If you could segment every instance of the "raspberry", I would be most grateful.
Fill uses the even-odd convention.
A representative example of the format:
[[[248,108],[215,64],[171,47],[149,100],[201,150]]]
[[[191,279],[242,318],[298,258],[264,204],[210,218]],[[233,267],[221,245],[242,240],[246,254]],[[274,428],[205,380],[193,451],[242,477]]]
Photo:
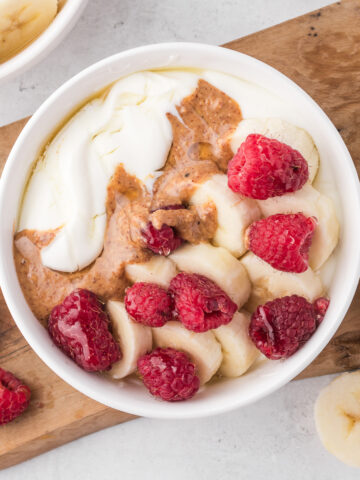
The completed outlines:
[[[165,224],[163,224],[161,228],[157,230],[150,221],[142,232],[142,235],[146,243],[147,248],[157,254],[166,256],[179,247],[183,243],[183,239],[176,234],[175,230],[171,227]]]
[[[328,308],[330,302],[328,298],[322,297],[321,297],[314,301],[314,307],[317,318],[318,325],[319,324],[320,324],[323,319]]]
[[[160,229],[156,229],[150,221],[142,232],[142,236],[146,244],[147,248],[157,254],[166,256],[179,247],[183,243],[183,239],[176,233],[175,229],[166,224],[163,224]],[[176,204],[164,206],[151,210],[152,213],[158,210],[176,210],[185,208],[182,204]]]
[[[204,332],[210,329],[214,329],[218,327],[229,323],[238,307],[219,286],[211,280],[204,276],[198,274],[180,273],[171,280],[169,291],[173,296],[175,303],[175,310],[179,319],[187,329],[197,332]]]
[[[49,334],[56,345],[67,355],[86,371],[100,371],[110,369],[112,364],[121,359],[121,354],[119,346],[115,341],[109,330],[110,323],[107,315],[103,309],[102,305],[94,293],[84,289],[77,289],[65,298],[62,304],[55,306],[52,311],[49,318],[48,325]]]
[[[289,146],[274,139],[271,139],[259,134],[250,134],[242,144],[228,166],[228,185],[230,189],[245,196],[257,199],[266,199],[270,197],[278,196],[298,190],[306,183],[309,175],[307,162],[300,153]]]
[[[138,369],[145,385],[153,396],[159,397],[167,401],[181,401],[189,399],[198,391],[200,382],[195,370],[195,365],[190,361],[185,353],[171,348],[162,349],[158,348],[138,359]]]
[[[162,327],[166,322],[172,318],[173,302],[172,298],[164,289],[153,283],[138,282],[126,290],[125,301],[125,306],[128,313],[136,322],[152,327]]]
[[[301,213],[296,214],[276,214],[260,220],[252,224],[247,231],[248,246],[251,251],[271,265],[275,269],[288,272],[300,273],[306,271],[308,267],[308,255],[317,221],[311,217],[306,217]]]
[[[258,349],[267,357],[274,360],[290,357],[310,338],[325,315],[326,308],[318,308],[319,303],[324,307],[325,302],[330,303],[327,299],[318,299],[313,304],[309,303],[305,298],[295,295],[275,299],[258,307],[252,316],[249,328],[249,333],[252,340]]]
[[[0,368],[0,426],[13,420],[25,411],[29,404],[31,394],[30,390],[26,385],[22,384],[20,380],[11,373]]]

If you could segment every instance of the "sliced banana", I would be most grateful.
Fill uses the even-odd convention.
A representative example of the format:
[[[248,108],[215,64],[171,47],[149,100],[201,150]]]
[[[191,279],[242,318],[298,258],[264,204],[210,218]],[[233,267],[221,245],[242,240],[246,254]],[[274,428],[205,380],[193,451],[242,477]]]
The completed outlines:
[[[284,272],[277,270],[251,252],[249,252],[240,260],[246,269],[252,283],[252,288],[250,298],[246,305],[246,309],[253,313],[257,306],[275,298],[296,294],[304,297],[311,302],[323,294],[323,286],[321,280],[313,271],[310,267],[304,272],[299,274]]]
[[[186,329],[180,322],[174,321],[169,321],[163,327],[153,328],[153,336],[156,347],[166,348],[170,347],[187,353],[196,366],[201,384],[204,384],[209,381],[219,368],[222,361],[222,357],[221,346],[217,341],[213,332],[209,331],[202,333],[196,333]]]
[[[224,248],[220,247],[215,247],[207,243],[203,243],[196,245],[184,245],[173,252],[170,257],[175,263],[180,271],[191,273],[197,273],[205,276],[212,280],[226,292],[233,301],[237,304],[239,308],[246,302],[250,294],[251,285],[245,269],[238,259],[237,259]]]
[[[57,12],[58,7],[57,0],[0,0],[0,63],[7,60],[19,52],[44,31],[53,20]]]
[[[232,138],[231,146],[234,154],[249,134],[254,133],[263,135],[269,138],[275,139],[290,146],[294,149],[299,151],[308,163],[309,173],[309,180],[311,184],[314,179],[319,166],[319,154],[312,138],[307,131],[278,118],[265,118],[261,119],[245,119],[240,122]]]
[[[231,252],[234,256],[239,257],[244,254],[247,249],[244,240],[244,234],[246,229],[250,224],[259,219],[261,215],[260,210],[255,200],[247,198],[233,192],[227,186],[227,175],[215,174],[210,179],[199,185],[190,200],[190,204],[198,206],[211,202],[215,204],[217,211],[217,218],[218,226],[213,239],[214,244],[225,248]]]
[[[120,344],[122,355],[122,359],[114,364],[108,374],[115,379],[121,379],[132,373],[136,370],[138,358],[152,349],[152,333],[151,328],[134,322],[132,320],[127,313],[123,302],[115,301],[108,301],[106,307],[109,314],[113,330],[114,339]]]
[[[317,399],[315,406],[315,420],[318,433],[323,444],[328,451],[344,462],[353,466],[360,467],[360,370],[355,372],[342,374],[321,391]]]
[[[332,200],[319,192],[308,184],[296,192],[283,195],[284,196],[270,198],[266,200],[259,200],[258,203],[262,212],[265,217],[278,213],[294,213],[301,212],[307,216],[313,216],[317,218],[318,223],[313,236],[312,244],[309,251],[309,264],[313,270],[318,270],[325,262],[329,257],[338,243],[339,235],[339,225]]]
[[[259,352],[250,338],[248,330],[251,317],[249,313],[245,311],[236,312],[232,320],[229,324],[221,326],[213,330],[214,335],[221,345],[222,349],[223,357],[219,372],[224,376],[229,377],[238,377],[245,373],[250,367],[259,355]]]
[[[134,283],[137,282],[148,282],[155,283],[165,288],[169,286],[171,279],[177,274],[175,263],[168,258],[161,256],[153,256],[148,262],[129,264],[126,265],[125,270],[126,275],[129,280]]]

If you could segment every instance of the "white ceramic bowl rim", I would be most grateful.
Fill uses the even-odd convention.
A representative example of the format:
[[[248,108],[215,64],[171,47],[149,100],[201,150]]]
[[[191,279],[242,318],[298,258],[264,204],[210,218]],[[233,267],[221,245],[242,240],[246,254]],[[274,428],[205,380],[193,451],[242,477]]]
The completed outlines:
[[[86,5],[88,0],[68,0],[49,26],[32,42],[25,48],[16,55],[5,62],[0,64],[0,84],[18,75],[30,67],[44,58],[51,50],[57,46],[73,27]]]
[[[13,317],[28,343],[45,363],[58,375],[81,392],[110,407],[138,415],[160,418],[192,418],[222,413],[253,402],[276,390],[300,373],[322,350],[336,331],[350,305],[358,282],[360,271],[360,245],[357,240],[360,234],[360,222],[352,219],[360,219],[360,194],[358,178],[353,163],[344,143],[336,129],[322,110],[300,87],[273,68],[249,56],[219,47],[187,43],[168,43],[141,47],[111,56],[89,67],[65,83],[46,100],[29,121],[17,140],[7,161],[0,184],[0,215],[1,221],[0,248],[0,282],[6,302]],[[138,70],[173,66],[194,66],[224,71],[260,84],[266,80],[266,85],[270,90],[278,92],[284,98],[297,98],[310,121],[323,130],[337,157],[341,157],[341,169],[337,170],[336,180],[341,196],[343,211],[343,237],[341,241],[341,262],[337,267],[334,290],[330,296],[336,300],[331,302],[326,319],[306,345],[285,362],[269,362],[262,375],[261,381],[251,374],[209,387],[216,393],[209,395],[206,389],[187,402],[172,404],[155,400],[130,383],[115,384],[95,374],[89,374],[83,371],[67,358],[52,344],[46,331],[41,327],[32,314],[21,292],[12,257],[12,239],[15,216],[18,209],[20,186],[24,184],[29,166],[34,156],[25,161],[24,154],[31,143],[47,137],[44,132],[50,133],[64,116],[90,94],[120,77]],[[332,160],[335,169],[336,160]],[[242,384],[248,385],[242,390]]]

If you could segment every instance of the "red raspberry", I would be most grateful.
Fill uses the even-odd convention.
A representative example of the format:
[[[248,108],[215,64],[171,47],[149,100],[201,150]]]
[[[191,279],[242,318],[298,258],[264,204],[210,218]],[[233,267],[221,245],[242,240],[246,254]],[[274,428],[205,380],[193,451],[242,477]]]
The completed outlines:
[[[309,175],[307,162],[300,153],[289,146],[274,139],[271,139],[259,134],[250,134],[242,144],[228,166],[228,185],[230,189],[245,196],[257,199],[266,199],[270,197],[278,196],[299,190],[306,182]]]
[[[94,293],[84,289],[77,289],[65,298],[63,303],[54,307],[49,317],[48,326],[49,333],[56,345],[67,355],[86,371],[101,371],[110,369],[112,364],[121,359],[121,354],[119,346],[115,341],[109,330],[110,323],[107,315],[103,309],[102,305]]]
[[[198,391],[200,382],[195,370],[195,365],[190,361],[185,353],[171,348],[162,349],[158,348],[152,352],[141,357],[138,361],[138,369],[145,385],[153,396],[159,397],[167,401],[181,401],[189,399]]]
[[[204,332],[210,329],[214,329],[218,327],[229,323],[237,309],[237,306],[221,288],[211,280],[204,276],[198,274],[180,273],[171,280],[169,291],[173,296],[175,303],[175,310],[179,319],[187,329],[197,332]]]
[[[317,321],[319,325],[323,319],[328,308],[330,302],[328,298],[322,297],[321,297],[316,300],[315,299],[314,306],[315,312],[317,316]]]
[[[300,273],[306,271],[308,267],[308,255],[317,221],[311,217],[306,217],[301,213],[296,214],[276,214],[260,220],[252,224],[247,231],[248,246],[251,251],[271,265],[275,269],[288,272]]]
[[[152,327],[162,327],[166,322],[172,318],[173,300],[166,290],[153,283],[138,282],[126,290],[125,299],[125,307],[130,316],[137,322]]]
[[[150,221],[142,232],[142,235],[146,243],[147,248],[157,254],[166,256],[179,247],[183,243],[183,239],[176,234],[173,228],[165,224],[162,225],[161,229],[156,229]]]
[[[309,303],[305,298],[295,295],[275,299],[258,307],[252,316],[249,328],[249,333],[252,340],[258,349],[267,357],[274,360],[290,357],[310,338],[325,315],[326,309],[324,308],[319,310],[317,306],[320,301],[323,305],[327,299],[317,299],[314,304]]]
[[[25,411],[29,404],[31,394],[30,390],[26,385],[22,384],[20,380],[11,373],[0,368],[0,426],[13,420]]]
[[[166,256],[179,247],[183,243],[183,239],[179,236],[177,234],[173,228],[168,225],[164,224],[162,225],[161,229],[156,229],[150,221],[142,232],[142,235],[146,243],[147,248],[157,254]],[[184,209],[183,205],[179,204],[175,204],[161,207],[154,210],[152,212],[159,210],[173,210]]]

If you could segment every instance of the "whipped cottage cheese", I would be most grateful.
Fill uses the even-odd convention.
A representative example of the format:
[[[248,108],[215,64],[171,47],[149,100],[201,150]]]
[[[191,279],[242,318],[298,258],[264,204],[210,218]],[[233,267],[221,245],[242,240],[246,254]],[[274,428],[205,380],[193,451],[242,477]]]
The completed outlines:
[[[228,377],[239,377],[253,364],[261,349],[249,333],[250,314],[270,300],[298,294],[311,303],[327,294],[336,260],[335,248],[339,239],[336,193],[330,168],[321,168],[321,140],[311,138],[300,111],[262,88],[237,78],[217,72],[186,68],[179,70],[169,70],[138,72],[113,83],[76,112],[48,144],[34,166],[25,190],[14,241],[14,259],[21,288],[34,315],[46,327],[63,309],[54,309],[76,292],[88,290],[100,300],[108,312],[114,340],[120,344],[122,355],[108,374],[117,380],[135,371],[138,358],[154,347],[172,347],[187,353],[196,366],[201,381],[205,382],[218,373]],[[126,306],[129,285],[149,281],[169,288],[178,272],[203,275],[231,299],[239,310],[227,324],[197,334],[177,321],[149,330],[147,317],[141,326]],[[309,174],[306,184],[294,192],[261,200],[242,196],[229,188],[227,174],[229,163],[249,134],[259,134],[279,141],[299,151],[307,162]],[[248,249],[248,228],[261,218],[280,213],[300,213],[315,218],[317,223],[308,254],[308,268],[301,273],[278,270]],[[210,298],[203,313],[223,312],[216,298]],[[293,244],[290,232],[275,238],[280,244],[286,239],[289,254]],[[69,315],[72,323],[77,314],[71,305]],[[269,162],[265,147],[259,154]],[[196,300],[190,300],[189,304],[198,312]],[[85,365],[72,356],[83,369]],[[207,376],[201,369],[205,364]],[[54,341],[67,354],[67,350]]]

